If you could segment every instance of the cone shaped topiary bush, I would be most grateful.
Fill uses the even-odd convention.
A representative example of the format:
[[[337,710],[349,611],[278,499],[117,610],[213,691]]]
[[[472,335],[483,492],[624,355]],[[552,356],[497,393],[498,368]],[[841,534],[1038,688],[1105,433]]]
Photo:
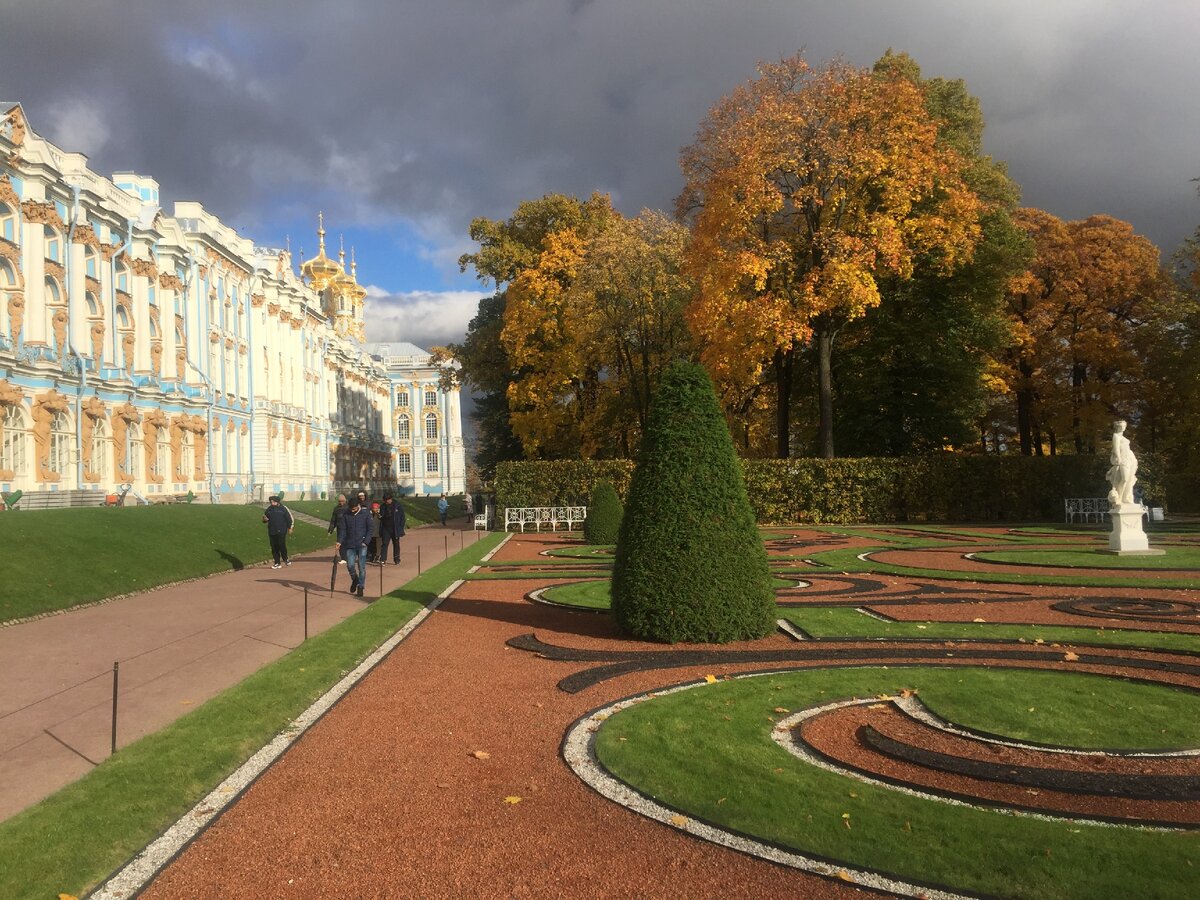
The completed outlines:
[[[606,481],[598,481],[593,488],[584,525],[584,538],[588,544],[616,544],[624,514],[624,509],[613,485]]]
[[[742,472],[710,379],[699,364],[676,362],[667,369],[655,397],[627,499],[624,519],[619,535],[612,584],[612,608],[621,627],[638,638],[668,642],[724,642],[762,637],[775,628],[775,601],[765,551],[744,486]]]

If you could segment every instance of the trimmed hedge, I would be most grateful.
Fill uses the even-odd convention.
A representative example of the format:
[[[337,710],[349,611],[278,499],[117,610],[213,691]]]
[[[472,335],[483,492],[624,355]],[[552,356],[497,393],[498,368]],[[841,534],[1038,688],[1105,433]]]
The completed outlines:
[[[675,362],[667,368],[653,402],[616,549],[612,579],[612,608],[619,626],[640,639],[669,642],[727,642],[761,637],[775,628],[775,598],[766,555],[745,490],[741,469],[709,375],[697,363]]]
[[[614,487],[608,481],[599,481],[593,489],[584,526],[584,538],[590,544],[616,544],[624,515],[623,505]]]
[[[1107,493],[1108,454],[1041,457],[942,454],[916,457],[836,459],[741,460],[749,498],[759,524],[887,522],[1063,521],[1065,497],[1105,497]],[[624,498],[633,466],[627,459],[541,462],[506,462],[497,466],[497,506],[585,505],[595,483],[608,480]],[[1200,475],[1163,477],[1160,460],[1151,454],[1139,455],[1139,481],[1149,501],[1183,513],[1200,504]]]

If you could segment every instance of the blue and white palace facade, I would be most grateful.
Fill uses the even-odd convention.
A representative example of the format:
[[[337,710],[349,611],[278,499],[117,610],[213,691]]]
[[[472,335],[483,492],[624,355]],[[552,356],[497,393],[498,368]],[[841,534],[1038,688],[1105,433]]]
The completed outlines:
[[[410,344],[366,345],[363,311],[366,293],[343,261],[326,257],[322,221],[318,255],[295,269],[289,251],[255,245],[194,202],[177,202],[170,217],[159,206],[159,186],[153,179],[126,172],[106,178],[89,170],[86,157],[56,147],[33,132],[19,103],[0,103],[0,490],[41,496],[70,491],[73,502],[98,502],[124,485],[148,500],[188,494],[218,502],[256,501],[274,492],[313,498],[351,489],[428,494],[464,492],[466,466],[455,363]]]

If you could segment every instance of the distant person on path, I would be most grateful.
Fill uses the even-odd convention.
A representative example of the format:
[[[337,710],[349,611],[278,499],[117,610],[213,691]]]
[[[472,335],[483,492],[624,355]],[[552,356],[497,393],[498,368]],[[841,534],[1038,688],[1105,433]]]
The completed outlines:
[[[370,513],[361,507],[360,500],[356,497],[350,501],[348,512],[338,522],[338,540],[335,548],[340,552],[344,552],[351,578],[350,592],[360,597],[364,597],[365,564],[370,531]]]
[[[339,494],[337,498],[337,504],[332,511],[329,522],[327,533],[332,534],[337,531],[338,523],[348,510],[349,508],[345,494]],[[345,558],[344,553],[340,553],[338,561],[339,564],[345,564]]]
[[[440,515],[441,523],[444,528],[447,524],[447,520],[449,505],[446,494],[443,493],[438,502],[437,507]]]
[[[380,513],[380,534],[379,561],[381,565],[385,565],[389,546],[391,547],[393,565],[398,565],[400,561],[400,549],[399,538],[405,536],[406,522],[406,513],[402,504],[395,502],[393,494],[385,492]]]
[[[264,511],[262,521],[267,524],[268,533],[273,559],[273,569],[281,569],[281,564],[290,566],[286,542],[287,535],[292,532],[294,525],[294,519],[289,509],[282,504],[279,496],[271,495],[269,499],[269,505]]]

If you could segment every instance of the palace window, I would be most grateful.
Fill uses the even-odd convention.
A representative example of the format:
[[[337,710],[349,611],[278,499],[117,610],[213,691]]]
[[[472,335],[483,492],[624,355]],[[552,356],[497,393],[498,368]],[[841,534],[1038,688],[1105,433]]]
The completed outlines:
[[[93,278],[98,278],[98,255],[95,249],[89,246],[84,247],[85,271],[87,276]]]
[[[61,237],[56,229],[52,226],[48,225],[44,225],[45,247],[44,258],[57,262],[61,262]]]
[[[72,438],[70,421],[66,413],[56,413],[52,419],[51,428],[48,466],[50,470],[57,473],[61,476],[67,474],[69,466],[69,454]]]
[[[27,453],[28,433],[24,413],[19,405],[6,406],[3,421],[3,433],[0,439],[0,470],[8,470],[14,472],[14,478],[20,478],[27,473]]]
[[[411,474],[411,456],[407,453],[399,453],[398,460],[397,470],[399,474]]]
[[[425,418],[425,438],[429,441],[437,441],[439,429],[437,414],[430,413]]]
[[[12,242],[16,242],[16,220],[14,211],[4,203],[0,203],[0,237]]]
[[[167,477],[170,471],[170,444],[167,429],[164,427],[157,430],[156,448],[154,474],[169,481]]]
[[[406,441],[410,440],[410,422],[409,417],[405,415],[401,415],[397,421],[397,440]]]
[[[124,261],[118,261],[117,272],[117,289],[125,292],[129,292],[129,269],[127,265]]]
[[[137,480],[141,478],[141,452],[142,440],[140,428],[137,424],[131,423],[127,430],[124,459],[120,468],[133,479]]]
[[[92,317],[99,317],[101,313],[99,303],[95,293],[88,290],[85,294],[85,299],[88,315]]]
[[[424,406],[429,407],[437,406],[437,394],[435,389],[429,388],[424,389]]]
[[[98,476],[102,482],[107,481],[109,477],[109,459],[111,454],[107,423],[103,420],[96,420],[92,434],[91,459],[91,471]]]
[[[396,403],[398,407],[405,408],[409,406],[409,391],[405,389],[403,390],[398,390],[396,396]]]
[[[428,451],[426,454],[426,472],[430,474],[437,473],[439,470],[439,456],[438,451]]]

